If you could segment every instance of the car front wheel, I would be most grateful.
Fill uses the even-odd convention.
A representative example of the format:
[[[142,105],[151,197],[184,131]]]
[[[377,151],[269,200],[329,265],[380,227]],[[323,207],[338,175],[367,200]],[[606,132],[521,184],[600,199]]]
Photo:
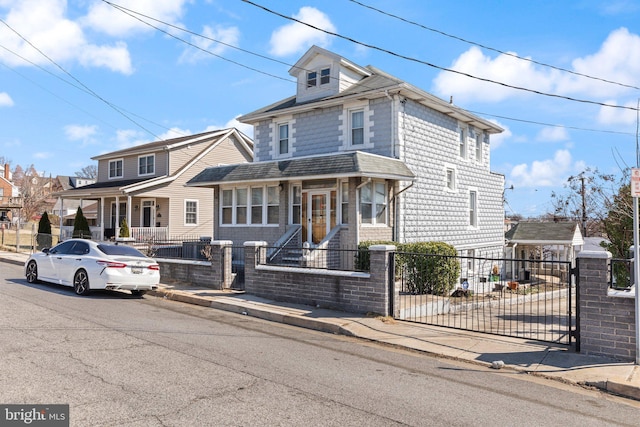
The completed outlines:
[[[37,283],[38,281],[38,274],[37,265],[35,261],[30,261],[27,266],[26,273],[26,278],[29,283]]]
[[[82,296],[88,295],[90,291],[89,281],[87,273],[85,270],[82,269],[75,272],[73,284],[75,293]]]

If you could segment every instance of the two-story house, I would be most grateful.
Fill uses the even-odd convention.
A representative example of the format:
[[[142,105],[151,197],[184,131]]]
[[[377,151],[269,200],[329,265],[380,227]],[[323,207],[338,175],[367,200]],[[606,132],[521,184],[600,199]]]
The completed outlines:
[[[371,66],[364,67],[314,45],[288,72],[297,79],[297,94],[238,118],[242,122],[254,125],[254,163],[207,168],[187,183],[191,188],[210,187],[214,189],[217,216],[215,237],[240,243],[247,240],[265,240],[272,245],[291,240],[316,245],[338,240],[344,248],[365,240],[424,241],[443,241],[452,244],[464,255],[502,255],[504,245],[503,176],[490,171],[490,136],[502,131],[501,127]]]
[[[100,240],[119,236],[120,225],[126,219],[132,237],[138,240],[159,239],[201,236],[212,236],[214,219],[213,196],[210,190],[199,188],[185,188],[184,184],[206,167],[252,161],[253,141],[235,128],[231,128],[153,142],[96,156],[91,159],[98,161],[98,175],[95,183],[81,186],[57,193],[61,200],[60,210],[64,211],[64,199],[87,200],[97,202],[96,226],[91,227],[93,238]],[[72,232],[72,227],[61,226],[63,239]]]
[[[14,209],[20,209],[22,206],[22,200],[19,196],[19,189],[14,185],[10,168],[10,166],[7,162],[0,171],[0,224],[4,224],[9,223],[14,218],[12,213]]]

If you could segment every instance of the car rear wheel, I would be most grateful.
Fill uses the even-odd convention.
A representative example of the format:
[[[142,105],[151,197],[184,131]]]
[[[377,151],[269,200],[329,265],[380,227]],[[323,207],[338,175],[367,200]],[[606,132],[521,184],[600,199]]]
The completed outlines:
[[[140,296],[140,297],[146,294],[148,292],[145,290],[131,290],[131,294],[134,296]]]
[[[37,265],[35,261],[30,261],[27,266],[26,271],[26,278],[29,283],[38,283],[38,274]]]
[[[81,269],[76,272],[74,276],[73,284],[75,293],[82,296],[88,295],[90,291],[89,281],[87,273],[85,270]]]

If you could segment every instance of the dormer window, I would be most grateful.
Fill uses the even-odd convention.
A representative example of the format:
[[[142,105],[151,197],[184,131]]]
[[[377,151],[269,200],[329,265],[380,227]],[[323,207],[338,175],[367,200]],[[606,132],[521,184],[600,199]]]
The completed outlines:
[[[329,84],[330,80],[330,68],[325,68],[320,70],[320,85],[322,85]]]
[[[307,71],[307,88],[314,88],[318,86],[318,70],[312,71]],[[327,68],[323,68],[319,70],[320,77],[319,82],[319,86],[325,85],[330,83],[330,69],[328,66]]]
[[[307,88],[315,87],[317,83],[317,72],[313,71],[314,72],[308,72],[307,75]]]

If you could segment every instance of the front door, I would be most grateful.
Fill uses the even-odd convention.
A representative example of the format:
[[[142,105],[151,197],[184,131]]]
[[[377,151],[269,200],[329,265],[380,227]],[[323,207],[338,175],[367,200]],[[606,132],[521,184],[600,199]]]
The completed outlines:
[[[306,213],[307,232],[307,241],[317,244],[321,242],[330,230],[330,224],[328,220],[330,216],[329,196],[329,192],[325,191],[308,192],[306,203],[307,205]]]
[[[142,204],[141,223],[142,227],[152,227],[154,224],[153,220],[155,216],[155,201],[151,200],[142,200]]]

